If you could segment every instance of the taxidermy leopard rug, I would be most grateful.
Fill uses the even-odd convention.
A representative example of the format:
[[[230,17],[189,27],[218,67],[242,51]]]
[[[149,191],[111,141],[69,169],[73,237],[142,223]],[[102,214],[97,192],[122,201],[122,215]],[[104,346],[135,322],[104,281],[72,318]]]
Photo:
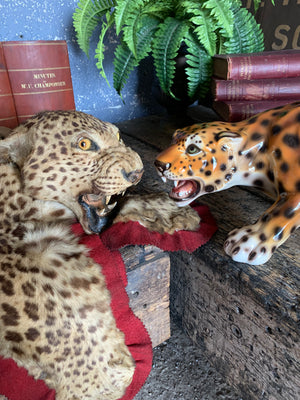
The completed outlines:
[[[72,233],[71,224],[77,219],[87,234],[100,231],[105,224],[107,217],[116,204],[118,196],[123,194],[127,188],[138,183],[143,173],[143,164],[138,154],[124,145],[115,126],[80,112],[61,112],[40,113],[17,128],[4,140],[0,142],[0,348],[1,357],[14,359],[19,366],[24,366],[35,379],[43,379],[49,387],[56,389],[56,400],[107,400],[120,399],[131,382],[135,368],[135,363],[124,341],[124,333],[117,329],[110,305],[110,297],[99,265],[90,258],[87,250]],[[188,224],[178,227],[166,226],[170,230],[183,229]],[[156,226],[160,227],[159,219],[155,210]]]
[[[242,185],[253,186],[263,190],[276,199],[275,203],[261,216],[255,224],[236,229],[229,234],[224,246],[225,252],[236,261],[256,265],[265,263],[271,256],[277,247],[284,243],[288,238],[300,225],[300,106],[298,102],[286,106],[263,112],[252,118],[236,123],[217,122],[192,125],[184,129],[177,130],[174,134],[171,146],[159,155],[155,163],[159,174],[164,180],[168,179],[174,182],[174,187],[169,196],[180,206],[185,206],[204,194],[220,191],[236,185]]]

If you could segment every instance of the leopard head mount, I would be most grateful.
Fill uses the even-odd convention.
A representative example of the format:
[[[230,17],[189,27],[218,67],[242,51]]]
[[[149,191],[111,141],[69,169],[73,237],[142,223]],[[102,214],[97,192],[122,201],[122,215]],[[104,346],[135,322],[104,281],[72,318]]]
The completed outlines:
[[[79,221],[86,233],[99,232],[105,224],[108,215],[116,204],[118,196],[123,195],[129,187],[139,182],[143,173],[143,165],[139,155],[124,144],[120,137],[118,128],[110,123],[101,121],[90,115],[76,111],[42,112],[29,119],[13,131],[10,136],[0,143],[0,163],[12,163],[17,167],[22,178],[22,192],[36,200],[57,202],[57,206],[69,209]]]

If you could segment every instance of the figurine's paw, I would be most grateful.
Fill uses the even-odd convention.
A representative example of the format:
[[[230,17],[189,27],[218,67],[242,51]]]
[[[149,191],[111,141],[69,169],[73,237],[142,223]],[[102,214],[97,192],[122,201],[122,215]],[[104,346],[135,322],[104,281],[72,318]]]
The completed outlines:
[[[260,231],[254,229],[254,226],[248,226],[240,229],[236,229],[229,233],[228,237],[224,245],[224,250],[234,261],[247,263],[253,265],[258,265],[263,264],[269,260],[273,253],[276,247],[274,244],[271,248],[267,243],[265,235]]]
[[[136,221],[149,230],[158,232],[162,234],[167,233],[172,234],[176,231],[183,230],[188,230],[195,231],[199,228],[200,218],[196,211],[189,207],[178,207],[174,201],[170,199],[167,193],[150,193],[152,194],[138,195],[133,195],[125,199],[116,218],[114,219],[114,223],[121,222]]]

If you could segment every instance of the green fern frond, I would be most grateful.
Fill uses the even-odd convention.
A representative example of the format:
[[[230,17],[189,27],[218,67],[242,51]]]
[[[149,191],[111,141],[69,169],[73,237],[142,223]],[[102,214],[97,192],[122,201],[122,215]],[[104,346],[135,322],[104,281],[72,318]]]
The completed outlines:
[[[92,33],[99,23],[101,17],[115,5],[115,0],[80,0],[76,9],[73,15],[73,25],[75,30],[78,43],[80,48],[84,51],[87,56],[89,56],[89,43]]]
[[[107,22],[103,21],[100,34],[98,43],[95,52],[95,57],[98,61],[96,62],[96,66],[99,70],[100,74],[106,81],[109,87],[110,85],[106,76],[103,65],[104,57],[105,46],[104,45],[104,38],[106,33],[113,23],[114,21],[113,14],[108,13],[107,12],[106,17]]]
[[[137,45],[136,49],[137,57],[135,57],[133,53],[124,42],[117,46],[115,53],[114,66],[115,68],[113,76],[114,87],[120,96],[120,94],[127,80],[130,73],[139,63],[143,59],[150,53],[151,49],[151,44],[154,33],[157,28],[159,21],[155,18],[148,16],[144,16],[142,20],[141,28],[137,33]]]
[[[249,13],[248,17],[249,31],[253,33],[251,40],[248,40],[242,50],[244,52],[257,52],[264,51],[265,47],[264,42],[264,35],[262,30],[260,26],[256,21],[253,15]],[[241,14],[245,13],[243,9],[237,11]]]
[[[137,42],[137,32],[140,27],[142,23],[141,21],[144,16],[150,16],[163,20],[165,15],[169,15],[169,14],[172,9],[174,1],[172,0],[158,0],[154,1],[149,1],[148,3],[142,2],[141,5],[135,3],[135,8],[131,9],[122,28],[123,32],[123,39],[131,51],[134,53],[135,57],[137,56],[136,50]]]
[[[232,8],[234,15],[233,33],[232,37],[225,41],[223,44],[226,53],[249,53],[263,51],[264,49],[264,38],[263,33],[259,25],[255,20],[254,16],[244,8],[240,8],[236,5],[232,5]],[[251,32],[251,35],[248,33]]]
[[[195,16],[200,15],[202,7],[201,3],[199,1],[195,0],[186,0],[184,1],[179,1],[178,8],[177,7],[178,12],[177,17],[179,13],[179,15],[184,18],[190,18],[191,16]]]
[[[149,0],[118,0],[115,9],[115,16],[116,34],[119,35],[123,25],[127,24],[128,18],[130,18],[131,14],[141,7],[145,6],[143,5]]]
[[[216,25],[214,22],[213,18],[209,13],[209,11],[202,7],[201,1],[193,0],[186,0],[180,3],[178,8],[183,17],[191,22],[194,26],[193,30],[196,34],[200,43],[204,46],[207,51],[212,57],[216,52],[216,43],[217,37],[216,32]]]
[[[253,0],[254,8],[255,13],[258,9],[260,5],[261,1],[262,0]]]
[[[200,10],[197,16],[191,18],[190,20],[195,26],[194,31],[197,36],[199,41],[204,47],[208,53],[212,56],[216,53],[216,41],[217,37],[215,32],[215,28],[210,19],[207,10]]]
[[[171,87],[173,83],[175,72],[175,58],[177,54],[184,37],[188,30],[188,25],[184,22],[171,17],[167,17],[163,24],[160,24],[158,30],[155,35],[152,46],[153,50],[153,55],[156,72],[161,87],[164,92],[175,98],[174,94],[171,91]]]
[[[143,12],[142,8],[137,8],[128,17],[126,25],[123,26],[123,39],[129,48],[133,53],[136,58],[137,56],[136,50],[137,44],[137,32],[140,25],[140,21],[143,14]]]
[[[203,7],[209,10],[211,16],[213,16],[215,20],[218,27],[222,27],[230,38],[233,32],[233,25],[234,19],[232,9],[231,11],[232,0],[208,0],[203,3]]]
[[[144,14],[149,14],[147,15],[153,16],[162,20],[167,16],[170,16],[170,14],[174,13],[174,0],[156,0],[154,1],[150,1],[146,4],[144,5],[143,10]]]
[[[115,68],[113,75],[113,85],[119,95],[121,96],[121,92],[126,82],[131,71],[138,65],[138,61],[134,56],[132,52],[124,42],[118,45],[114,54],[115,56],[113,63]]]
[[[187,53],[186,58],[188,67],[186,67],[186,73],[188,81],[188,94],[190,98],[195,98],[196,96],[200,99],[205,97],[210,87],[211,78],[212,72],[212,57],[207,53],[202,45],[200,45],[197,39],[194,35],[189,32],[187,36],[184,39],[187,46]]]
[[[137,58],[139,61],[146,57],[150,52],[151,52],[152,48],[151,46],[154,34],[157,30],[160,22],[157,18],[146,15],[142,17],[141,22],[140,28],[137,34],[138,39],[137,42]]]

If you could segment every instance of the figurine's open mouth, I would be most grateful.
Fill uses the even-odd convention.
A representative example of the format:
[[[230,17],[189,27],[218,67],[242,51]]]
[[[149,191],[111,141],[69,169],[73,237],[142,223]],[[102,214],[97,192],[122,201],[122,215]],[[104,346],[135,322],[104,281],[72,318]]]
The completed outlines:
[[[86,218],[88,227],[92,232],[98,233],[108,224],[110,215],[115,208],[119,201],[125,193],[125,191],[110,195],[105,195],[102,193],[96,194],[88,193],[80,195],[78,199],[79,204],[81,205],[85,213]]]
[[[177,202],[182,202],[189,203],[199,195],[201,188],[201,186],[199,182],[195,180],[180,180],[178,181],[174,180],[174,186],[171,191],[170,190],[169,196]]]

